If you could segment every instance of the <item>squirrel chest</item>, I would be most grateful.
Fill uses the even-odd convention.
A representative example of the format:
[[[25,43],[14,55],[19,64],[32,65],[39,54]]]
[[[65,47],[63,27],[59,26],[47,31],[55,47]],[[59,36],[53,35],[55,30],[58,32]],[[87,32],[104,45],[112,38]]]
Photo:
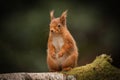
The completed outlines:
[[[56,53],[59,52],[63,45],[64,45],[64,41],[62,37],[60,36],[54,36],[52,42],[52,43],[54,46],[56,50]]]

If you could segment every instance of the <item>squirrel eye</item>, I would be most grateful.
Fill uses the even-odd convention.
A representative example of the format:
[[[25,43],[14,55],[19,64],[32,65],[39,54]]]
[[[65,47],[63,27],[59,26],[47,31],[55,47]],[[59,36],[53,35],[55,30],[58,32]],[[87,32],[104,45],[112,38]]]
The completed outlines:
[[[61,27],[60,23],[59,25],[58,23],[58,27]]]

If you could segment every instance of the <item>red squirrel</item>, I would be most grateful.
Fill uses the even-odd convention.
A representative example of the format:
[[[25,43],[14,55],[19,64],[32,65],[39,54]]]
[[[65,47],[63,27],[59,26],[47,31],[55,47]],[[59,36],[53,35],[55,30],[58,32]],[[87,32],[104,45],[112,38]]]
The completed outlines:
[[[60,17],[56,18],[54,16],[54,11],[51,11],[50,14],[51,21],[49,26],[50,26],[49,36],[48,41],[48,43],[47,48],[48,46],[47,53],[47,62],[49,70],[50,71],[67,71],[73,68],[77,65],[78,55],[78,51],[75,40],[74,39],[68,29],[66,23],[67,11],[68,10],[64,11]]]

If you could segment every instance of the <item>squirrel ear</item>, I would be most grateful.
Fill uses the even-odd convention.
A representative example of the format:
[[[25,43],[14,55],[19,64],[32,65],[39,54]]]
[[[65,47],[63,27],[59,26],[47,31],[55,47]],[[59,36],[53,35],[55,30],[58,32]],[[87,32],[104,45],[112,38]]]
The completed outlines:
[[[54,19],[54,11],[53,9],[50,13],[50,16],[51,20]]]
[[[68,10],[67,10],[63,12],[60,18],[61,23],[64,25],[66,25],[66,21],[67,13]]]

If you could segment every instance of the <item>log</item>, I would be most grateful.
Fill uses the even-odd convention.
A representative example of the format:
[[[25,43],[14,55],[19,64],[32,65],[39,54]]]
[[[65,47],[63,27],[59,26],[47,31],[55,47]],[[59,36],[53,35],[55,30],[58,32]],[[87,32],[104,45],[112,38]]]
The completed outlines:
[[[112,65],[111,66],[112,60],[111,56],[104,54],[101,55],[96,57],[96,59],[91,63],[84,66],[78,67],[75,68],[67,72],[64,72],[64,74],[72,75],[76,76],[77,80],[120,80],[120,69],[117,68]]]
[[[47,73],[12,73],[0,74],[0,80],[76,80],[76,78],[72,75],[66,75],[61,73],[53,72],[54,73],[50,72],[52,73],[49,72]]]
[[[117,68],[111,65],[112,59],[109,55],[103,54],[97,57],[96,58],[93,62],[84,66],[82,66],[74,68],[71,70],[67,72],[54,72],[38,73],[12,73],[0,74],[0,80],[120,80],[120,69]]]

